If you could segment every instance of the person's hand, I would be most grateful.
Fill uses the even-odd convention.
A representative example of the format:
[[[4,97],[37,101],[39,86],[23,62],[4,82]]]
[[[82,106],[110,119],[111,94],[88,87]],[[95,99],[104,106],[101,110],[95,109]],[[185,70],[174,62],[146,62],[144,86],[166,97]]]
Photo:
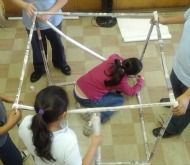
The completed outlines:
[[[21,111],[19,110],[12,109],[14,110],[11,110],[8,116],[6,125],[7,125],[8,128],[12,128],[13,126],[19,122],[22,116]]]
[[[28,16],[33,16],[37,10],[37,9],[34,4],[35,3],[27,3],[25,9]]]
[[[39,20],[43,22],[45,22],[49,20],[51,16],[52,15],[41,15],[37,17],[38,19]]]
[[[176,107],[174,107],[172,111],[175,116],[177,116],[184,115],[186,112],[190,99],[190,97],[188,95],[184,94],[183,94],[177,98],[178,104],[180,104]]]

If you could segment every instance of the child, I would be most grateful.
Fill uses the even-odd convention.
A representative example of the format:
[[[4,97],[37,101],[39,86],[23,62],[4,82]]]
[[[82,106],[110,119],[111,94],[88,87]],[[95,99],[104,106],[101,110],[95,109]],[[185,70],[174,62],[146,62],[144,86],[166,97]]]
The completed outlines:
[[[49,39],[52,50],[52,61],[54,66],[62,71],[62,73],[66,75],[70,75],[71,73],[71,69],[69,65],[67,63],[63,45],[61,40],[61,36],[47,25],[44,21],[49,21],[60,30],[62,29],[62,25],[63,16],[59,14],[55,15],[41,15],[37,17],[38,28],[40,29],[42,38],[43,46],[45,50],[45,54],[47,55],[47,46],[46,39]],[[37,1],[29,0],[12,0],[15,4],[21,8],[22,8],[23,22],[28,34],[31,28],[33,17],[36,11],[40,11],[53,12],[57,13],[60,12],[63,7],[67,2],[67,0],[35,0]],[[33,37],[31,42],[33,51],[33,62],[34,72],[31,74],[30,79],[31,82],[35,82],[39,80],[45,73],[44,63],[43,62],[42,53],[36,29],[34,29]]]
[[[19,134],[24,143],[28,149],[29,152],[34,156],[35,164],[40,165],[49,165],[47,164],[55,165],[53,164],[60,165],[66,164],[69,165],[91,165],[96,152],[97,148],[100,144],[101,140],[101,136],[94,136],[90,147],[86,155],[82,161],[79,149],[77,138],[75,134],[67,125],[66,118],[67,112],[68,100],[66,92],[62,88],[55,86],[49,86],[39,92],[36,97],[34,105],[35,110],[36,114],[32,115],[26,116],[20,125],[19,130]]]
[[[81,77],[77,80],[74,91],[74,95],[76,99],[82,106],[89,107],[99,107],[118,106],[124,104],[124,99],[120,92],[122,92],[127,95],[132,96],[137,94],[142,88],[144,84],[144,78],[138,74],[136,83],[133,87],[128,84],[128,76],[137,75],[142,69],[142,64],[140,60],[136,58],[132,58],[124,59],[116,54],[112,54],[108,59],[97,66]],[[113,113],[113,111],[101,112],[101,123],[104,123],[109,120]]]
[[[10,130],[20,121],[21,117],[21,113],[19,110],[15,111],[16,110],[11,110],[8,116],[9,117],[7,117],[5,108],[2,101],[4,101],[8,103],[13,103],[13,101],[7,97],[3,96],[0,96],[0,158],[4,165],[21,165],[23,164],[23,160],[20,152],[15,145],[11,139],[8,133],[9,129]]]

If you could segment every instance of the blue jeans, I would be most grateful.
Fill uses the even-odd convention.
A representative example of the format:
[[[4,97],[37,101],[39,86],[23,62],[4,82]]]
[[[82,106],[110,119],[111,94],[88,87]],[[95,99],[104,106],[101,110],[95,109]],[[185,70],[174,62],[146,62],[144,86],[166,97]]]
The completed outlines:
[[[181,116],[173,116],[166,130],[168,130],[166,131],[172,134],[179,134],[186,128],[190,121],[190,106],[189,104],[187,110],[185,114]],[[170,77],[171,82],[173,90],[175,97],[176,98],[185,92],[188,88],[187,86],[186,86],[178,79],[173,70],[172,71]]]
[[[117,93],[109,93],[104,96],[99,100],[81,99],[83,98],[78,97],[74,91],[75,100],[76,99],[82,106],[87,107],[92,107],[90,108],[97,107],[110,107],[123,105],[124,101],[124,97],[121,94]],[[113,111],[109,111],[105,112],[101,112],[101,123],[105,123],[114,113]]]
[[[22,159],[21,153],[20,152],[12,141],[10,137],[8,136],[5,144],[1,147],[0,148],[0,159],[2,160],[3,164],[8,165],[21,165],[23,164]]]

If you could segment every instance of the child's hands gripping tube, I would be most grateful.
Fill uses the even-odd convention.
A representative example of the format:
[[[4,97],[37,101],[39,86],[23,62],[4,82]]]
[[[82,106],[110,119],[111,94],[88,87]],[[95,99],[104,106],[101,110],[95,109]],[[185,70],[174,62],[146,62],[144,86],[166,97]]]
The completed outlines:
[[[19,108],[18,103],[14,102],[12,106],[12,108],[13,110],[14,108],[16,113],[18,109]]]
[[[173,103],[173,108],[175,108],[179,106],[178,100],[177,102],[176,99]]]
[[[179,105],[178,101],[176,100],[173,93],[171,92],[170,91],[169,96],[170,100],[172,104],[173,109],[174,108],[177,108]]]
[[[178,104],[175,103],[175,104],[172,111],[175,116],[179,116],[184,115],[188,112],[187,111],[190,99],[190,96],[188,92],[185,92],[177,98]]]

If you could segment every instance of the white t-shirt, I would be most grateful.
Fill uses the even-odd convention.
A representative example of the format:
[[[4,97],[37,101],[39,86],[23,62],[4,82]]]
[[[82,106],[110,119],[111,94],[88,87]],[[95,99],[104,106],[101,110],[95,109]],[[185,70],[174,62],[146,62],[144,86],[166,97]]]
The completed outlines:
[[[33,115],[29,115],[24,118],[19,127],[19,128],[18,132],[20,137],[23,141],[29,152],[34,156],[36,165],[62,165],[82,165],[82,159],[80,154],[79,147],[76,135],[75,134],[70,128],[64,128],[61,130],[54,132],[53,133],[52,145],[51,150],[52,155],[56,160],[55,162],[51,162],[47,161],[45,162],[38,157],[35,152],[35,146],[33,145],[32,138],[32,132],[30,128],[32,120]]]

